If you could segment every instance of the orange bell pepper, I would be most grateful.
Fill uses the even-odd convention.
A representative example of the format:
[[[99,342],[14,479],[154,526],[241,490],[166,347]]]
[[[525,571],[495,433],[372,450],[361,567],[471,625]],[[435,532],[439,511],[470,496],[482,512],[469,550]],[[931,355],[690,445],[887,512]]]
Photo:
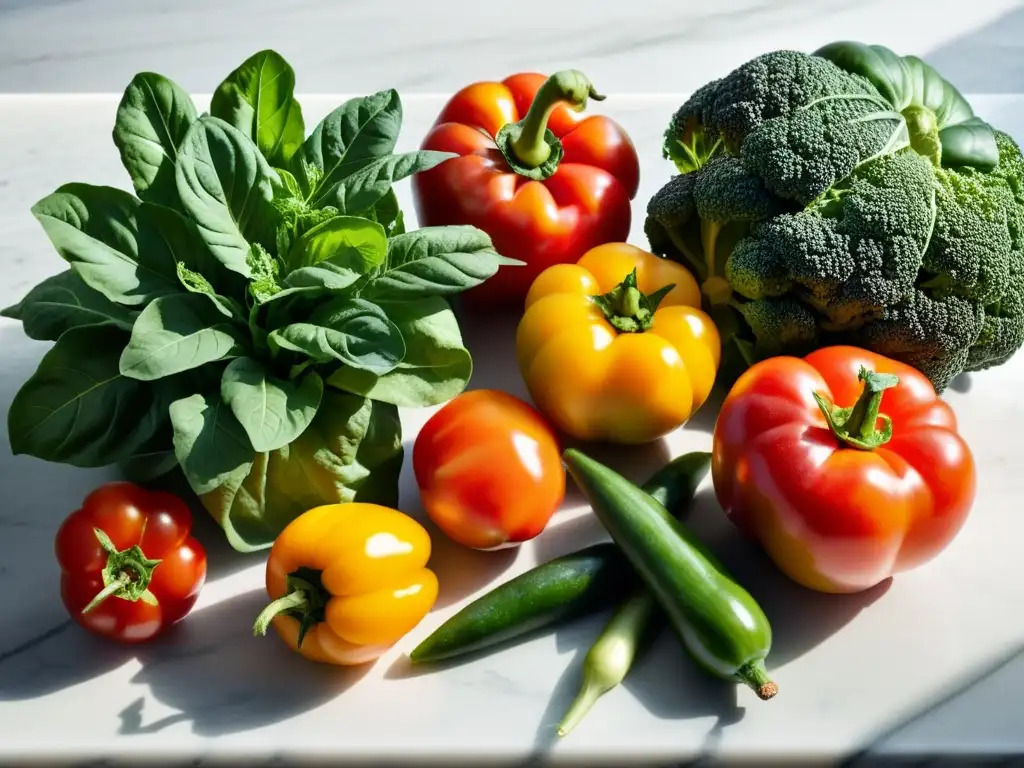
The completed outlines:
[[[681,425],[705,402],[713,386],[720,361],[721,343],[717,327],[701,308],[700,285],[686,268],[625,243],[609,243],[591,249],[575,264],[554,265],[540,274],[531,286],[516,337],[518,364],[532,398],[539,410],[560,430],[579,439],[635,444],[653,441]]]
[[[288,646],[310,660],[337,665],[358,665],[378,658],[422,620],[435,603],[439,587],[435,574],[425,567],[431,552],[431,540],[422,525],[401,512],[374,504],[348,503],[319,506],[294,519],[278,536],[270,552],[266,570],[266,589],[272,601],[256,620],[253,632],[264,636],[271,623]]]

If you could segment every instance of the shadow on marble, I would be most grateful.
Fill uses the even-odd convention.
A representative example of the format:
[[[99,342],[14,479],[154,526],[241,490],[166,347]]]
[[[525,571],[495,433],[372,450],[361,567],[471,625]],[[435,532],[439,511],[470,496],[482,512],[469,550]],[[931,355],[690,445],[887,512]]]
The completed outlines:
[[[403,442],[404,462],[399,484],[399,505],[402,511],[417,519],[427,530],[431,540],[432,553],[428,565],[438,577],[439,591],[433,610],[441,610],[493,583],[514,563],[519,551],[518,547],[488,552],[471,549],[456,542],[443,533],[434,522],[430,520],[422,508],[412,465],[414,438],[408,438]]]
[[[135,650],[94,635],[81,628],[64,614],[64,620],[49,631],[18,648],[10,650],[0,658],[0,701],[15,701],[43,697],[96,678],[120,667],[135,658]]]
[[[454,306],[459,322],[465,346],[472,354],[474,363],[473,372],[468,389],[500,389],[532,403],[518,366],[515,350],[516,331],[520,315],[516,313],[502,313],[484,316],[470,313],[458,306],[457,301]]]
[[[196,735],[211,736],[247,731],[284,720],[316,708],[344,692],[362,678],[374,665],[344,668],[313,664],[289,650],[272,629],[265,637],[254,637],[251,629],[254,618],[267,603],[266,591],[258,588],[197,611],[159,643],[149,646],[137,655],[143,668],[130,679],[132,684],[141,687],[140,696],[119,711],[120,735],[150,734],[181,722],[188,722]],[[151,699],[178,712],[170,715],[147,716],[146,703]]]
[[[520,551],[520,547],[511,547],[494,551],[479,551],[461,545],[444,535],[432,522],[426,521],[425,525],[431,537],[432,555],[429,566],[437,575],[439,583],[438,596],[433,610],[442,610],[485,588],[497,585],[503,575],[514,563]]]
[[[894,753],[924,758],[926,750],[930,759],[946,751],[957,739],[955,734],[972,733],[969,743],[959,745],[961,764],[1006,766],[1024,764],[1024,757],[1016,753],[1016,761],[1007,758],[1018,750],[1013,742],[993,738],[990,734],[1012,733],[1020,718],[1020,685],[1024,678],[1024,645],[1018,645],[968,679],[950,686],[950,692],[929,702],[877,735],[863,748],[843,762],[843,768],[866,768],[879,763],[879,758]],[[985,758],[969,755],[974,749]],[[993,701],[1003,705],[993,710]]]
[[[1024,86],[1024,60],[1021,56],[1020,42],[1024,32],[1024,7],[1013,10],[984,26],[952,40],[924,54],[922,58],[952,80],[954,85],[963,93],[998,93],[1017,94]]]
[[[746,711],[738,706],[737,685],[710,677],[698,670],[685,655],[674,635],[667,630],[656,641],[652,648],[639,661],[620,687],[634,697],[650,714],[661,719],[680,720],[711,717],[716,718],[706,737],[705,750],[712,751],[723,729],[742,720]],[[596,640],[611,614],[609,610],[571,622],[556,630],[556,646],[562,655],[572,652],[564,672],[556,684],[539,724],[535,738],[535,749],[547,750],[558,741],[557,728],[580,689],[582,661],[591,644]],[[588,718],[601,707],[613,707],[612,698],[623,693],[614,689],[596,703]],[[666,680],[672,680],[674,684],[666,685]]]
[[[244,731],[271,724],[317,707],[340,694],[364,676],[373,667],[336,668],[311,663],[288,649],[272,630],[264,637],[254,637],[250,626],[267,601],[265,590],[259,588],[192,612],[187,619],[154,641],[136,649],[110,643],[71,624],[20,660],[0,666],[0,702],[46,696],[105,674],[135,660],[142,667],[129,681],[138,695],[118,711],[120,735],[151,734],[182,722],[188,722],[195,733],[208,736]],[[154,700],[174,714],[147,715],[147,703]]]
[[[756,543],[741,534],[726,517],[716,499],[710,484],[698,490],[687,525],[721,561],[737,581],[744,585],[762,607],[773,627],[773,647],[767,661],[769,670],[779,669],[822,643],[851,621],[864,609],[885,595],[892,584],[889,578],[875,587],[860,593],[847,595],[824,594],[804,588],[784,575]],[[784,687],[784,680],[779,680],[780,687]]]
[[[949,387],[952,391],[963,394],[969,393],[971,391],[974,381],[973,376],[969,373],[962,373],[956,377],[950,382]]]
[[[767,665],[782,688],[785,684],[784,666],[816,647],[852,620],[864,608],[887,593],[890,581],[858,595],[822,595],[805,589],[785,577],[763,553],[734,530],[721,511],[709,487],[698,492],[689,520],[692,527],[761,605],[773,626],[774,641]],[[715,679],[698,669],[686,655],[672,631],[666,629],[622,684],[652,715],[664,719],[683,719],[712,716],[717,719],[707,735],[703,751],[712,753],[724,730],[743,719],[745,711],[737,704],[736,685]],[[538,733],[538,746],[548,746],[555,738],[553,731],[578,690],[582,658],[611,615],[606,611],[555,629],[559,650],[576,650],[552,697]]]

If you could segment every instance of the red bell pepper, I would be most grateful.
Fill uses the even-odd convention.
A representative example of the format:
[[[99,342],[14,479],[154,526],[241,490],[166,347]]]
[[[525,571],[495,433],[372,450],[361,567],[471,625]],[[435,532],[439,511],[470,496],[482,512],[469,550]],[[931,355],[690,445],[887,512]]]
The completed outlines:
[[[525,266],[505,270],[461,296],[465,306],[480,309],[521,308],[534,277],[555,263],[574,263],[596,245],[627,240],[631,224],[630,204],[639,185],[639,161],[634,145],[622,127],[604,115],[581,116],[588,99],[603,100],[583,73],[570,69],[546,78],[541,74],[521,73],[499,82],[477,82],[462,89],[449,100],[421,146],[425,149],[449,152],[458,155],[411,179],[419,226],[473,225],[489,234],[499,254],[525,262]]]
[[[821,349],[804,358],[776,357],[757,363],[742,375],[726,397],[714,430],[712,471],[716,496],[733,523],[756,538],[779,568],[798,583],[821,592],[857,592],[871,587],[898,572],[917,567],[938,555],[959,532],[972,506],[976,487],[976,470],[971,451],[958,432],[954,412],[938,396],[927,378],[909,366],[861,349],[840,346]]]
[[[91,492],[79,508],[65,519],[55,537],[55,553],[62,571],[61,594],[66,610],[79,625],[95,633],[123,643],[147,642],[186,616],[194,605],[206,580],[207,560],[205,549],[191,534],[192,516],[182,499],[167,492],[151,492],[128,482],[111,482]]]

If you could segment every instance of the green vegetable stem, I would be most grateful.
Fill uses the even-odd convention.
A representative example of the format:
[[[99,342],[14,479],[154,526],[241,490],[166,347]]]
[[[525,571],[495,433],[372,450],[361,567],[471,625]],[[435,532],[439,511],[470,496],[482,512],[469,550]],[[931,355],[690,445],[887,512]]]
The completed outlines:
[[[2,315],[20,320],[29,338],[55,342],[10,404],[7,423],[12,452],[80,467],[119,465],[139,478],[154,479],[177,467],[237,550],[266,549],[292,518],[319,504],[358,500],[396,506],[403,451],[398,407],[424,407],[447,401],[466,388],[473,364],[448,300],[517,262],[497,254],[487,233],[470,226],[425,228],[407,233],[393,185],[452,156],[433,151],[396,152],[403,107],[395,89],[351,99],[330,112],[308,135],[295,91],[295,73],[283,58],[269,49],[247,59],[216,88],[208,114],[199,114],[188,93],[161,74],[140,73],[129,83],[117,110],[112,136],[135,192],[78,182],[65,184],[33,206],[31,211],[69,268],[34,287]]]
[[[558,736],[565,736],[583,719],[599,698],[623,681],[635,662],[646,650],[665,624],[665,616],[652,592],[642,584],[618,608],[586,655],[583,662],[581,690],[558,727]],[[711,455],[705,452],[694,452],[679,457],[663,471],[674,469],[679,471],[680,482],[674,485],[680,498],[674,505],[665,504],[665,495],[657,490],[649,494],[666,509],[679,507],[676,514],[680,515],[688,509],[688,504],[678,502],[691,500],[697,488],[710,469]],[[656,476],[644,488],[657,488]]]
[[[539,565],[507,581],[470,603],[442,624],[410,653],[410,662],[417,664],[450,659],[495,646],[543,627],[584,614],[615,602],[637,584],[635,572],[614,543],[599,543]],[[667,508],[674,510],[689,503],[699,482],[698,469],[706,454],[686,454],[669,463],[651,477],[643,487]]]
[[[564,452],[564,460],[571,475],[612,537],[656,598],[686,649],[699,665],[714,676],[747,684],[763,700],[777,695],[778,687],[769,677],[764,664],[771,648],[772,636],[771,627],[761,608],[745,589],[733,579],[702,544],[654,498],[616,472],[575,449]],[[641,619],[630,616],[621,618],[623,624],[643,623],[644,612],[634,607]]]

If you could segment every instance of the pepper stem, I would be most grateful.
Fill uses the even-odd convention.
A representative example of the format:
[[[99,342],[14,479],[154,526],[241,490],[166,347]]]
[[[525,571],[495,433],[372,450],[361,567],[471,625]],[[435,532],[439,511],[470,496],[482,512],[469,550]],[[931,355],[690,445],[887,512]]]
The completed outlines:
[[[98,528],[93,528],[94,534],[100,545],[107,554],[107,562],[101,573],[104,587],[82,610],[83,614],[89,613],[111,596],[133,602],[141,600],[151,605],[158,605],[157,597],[148,589],[155,569],[162,560],[147,558],[139,545],[134,545],[124,550],[119,551],[105,532]]]
[[[602,101],[605,97],[597,93],[589,79],[581,72],[574,70],[563,70],[549,77],[537,92],[525,117],[520,121],[503,126],[496,135],[495,141],[512,169],[522,175],[535,180],[542,180],[553,175],[562,157],[563,151],[561,142],[547,127],[552,113],[558,105],[564,103],[577,112],[586,108],[588,100]]]
[[[298,590],[289,593],[273,601],[260,613],[255,621],[253,629],[254,635],[265,636],[273,620],[277,615],[290,613],[308,607],[308,600],[304,591]]]
[[[648,295],[642,294],[637,285],[637,273],[635,267],[624,280],[608,293],[592,297],[591,300],[601,308],[609,322],[617,331],[633,333],[647,331],[651,326],[656,309],[665,296],[674,288],[676,284],[669,284]]]
[[[863,390],[853,407],[840,408],[818,392],[812,393],[834,435],[843,442],[853,447],[864,450],[872,450],[888,442],[892,436],[892,423],[889,417],[879,412],[884,391],[899,385],[899,377],[893,374],[880,374],[869,370],[862,366],[857,377],[865,384]],[[880,420],[882,425],[878,426]]]
[[[752,688],[761,700],[767,700],[775,696],[778,692],[778,685],[770,679],[762,660],[755,660],[740,668],[736,674],[737,679]]]
[[[296,646],[301,647],[304,638],[309,629],[325,620],[325,606],[330,596],[322,585],[322,572],[302,567],[287,576],[287,593],[268,604],[254,621],[253,632],[254,636],[264,636],[276,616],[292,616],[300,622]]]

